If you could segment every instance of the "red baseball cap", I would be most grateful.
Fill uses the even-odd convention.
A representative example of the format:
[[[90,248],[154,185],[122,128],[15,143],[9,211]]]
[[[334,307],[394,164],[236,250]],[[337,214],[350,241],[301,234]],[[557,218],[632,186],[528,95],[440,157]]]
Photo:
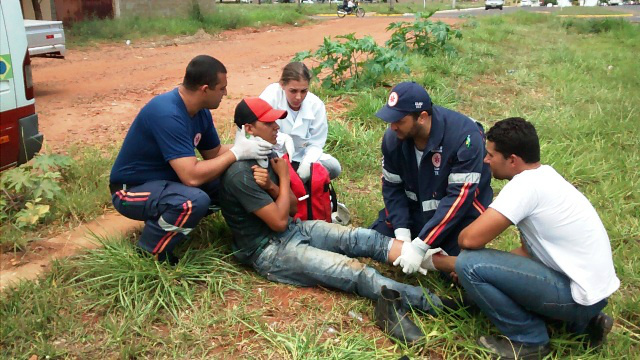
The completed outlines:
[[[267,102],[260,98],[256,97],[250,97],[242,100],[236,107],[234,117],[234,122],[239,128],[243,125],[252,123],[258,121],[269,123],[287,117],[287,110],[274,110]]]

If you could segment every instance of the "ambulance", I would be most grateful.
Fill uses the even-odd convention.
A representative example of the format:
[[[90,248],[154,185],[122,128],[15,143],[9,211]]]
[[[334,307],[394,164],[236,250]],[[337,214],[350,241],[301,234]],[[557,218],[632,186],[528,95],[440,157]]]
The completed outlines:
[[[0,5],[0,171],[25,163],[33,157],[42,147],[43,136],[38,129],[38,117],[35,111],[34,90],[31,72],[31,63],[27,43],[22,11],[19,0],[1,0]]]

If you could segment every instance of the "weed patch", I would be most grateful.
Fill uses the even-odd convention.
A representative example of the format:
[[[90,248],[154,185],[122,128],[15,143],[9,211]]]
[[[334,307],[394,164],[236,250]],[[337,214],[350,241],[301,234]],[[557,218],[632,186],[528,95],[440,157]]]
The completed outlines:
[[[449,42],[452,38],[462,38],[461,33],[457,30],[453,30],[447,25],[441,22],[434,23],[427,19],[434,13],[424,15],[419,13],[413,23],[397,22],[390,24],[387,30],[393,30],[391,37],[386,43],[384,47],[378,45],[372,38],[367,36],[361,39],[356,38],[354,33],[335,37],[339,40],[325,38],[323,43],[315,52],[307,51],[297,53],[292,61],[300,61],[311,58],[319,64],[311,69],[314,76],[323,75],[321,86],[335,90],[344,89],[348,91],[358,88],[369,88],[380,84],[388,78],[393,78],[410,72],[407,62],[407,54],[412,53],[431,56],[441,52],[450,55],[455,54],[455,50]]]
[[[0,250],[24,250],[30,241],[38,239],[40,235],[48,227],[63,227],[72,226],[92,219],[103,212],[105,207],[110,203],[110,195],[108,191],[108,181],[109,171],[114,159],[113,151],[102,152],[94,148],[81,149],[75,148],[70,150],[70,156],[52,155],[39,155],[26,165],[3,172],[0,178],[0,186],[2,190],[0,197],[0,216],[2,223],[0,230],[3,236],[0,240]]]

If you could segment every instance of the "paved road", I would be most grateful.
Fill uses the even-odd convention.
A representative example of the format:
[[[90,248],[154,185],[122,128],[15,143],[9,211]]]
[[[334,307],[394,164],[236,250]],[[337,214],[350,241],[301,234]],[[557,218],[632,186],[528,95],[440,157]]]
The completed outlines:
[[[520,7],[510,6],[508,7],[504,7],[502,11],[497,9],[486,10],[483,8],[468,9],[464,10],[442,11],[434,14],[433,18],[457,18],[464,14],[476,16],[485,16],[507,14],[519,11],[537,12],[556,13],[561,14],[563,9],[558,7]],[[607,7],[606,9],[614,11],[620,15],[627,14],[632,14],[632,16],[623,16],[622,18],[632,22],[640,22],[640,5],[626,5],[622,6],[617,6]]]
[[[462,16],[493,16],[512,13],[519,11],[555,13],[561,13],[564,9],[557,7],[524,7],[508,6],[500,10],[496,9],[486,10],[483,8],[477,8],[457,10],[447,10],[438,12],[431,17],[437,19],[450,18],[458,18]],[[620,18],[636,23],[640,22],[640,5],[625,5],[608,7],[606,9],[619,13]],[[370,18],[376,16],[386,16],[411,18],[414,14],[382,15],[370,14],[368,12],[365,18]],[[313,17],[319,19],[325,19],[328,17],[335,17],[335,14],[324,14]],[[603,18],[600,14],[597,18]],[[366,11],[366,5],[364,7]]]
[[[563,9],[558,7],[520,7],[511,6],[507,7],[504,7],[502,11],[497,9],[485,10],[484,8],[450,11],[442,11],[434,14],[433,18],[456,18],[464,14],[476,16],[485,16],[507,14],[519,11],[537,12],[556,13],[561,13]],[[620,18],[633,22],[640,22],[640,5],[625,5],[623,6],[619,6],[607,7],[606,9],[614,11],[620,15],[627,14],[632,14],[632,16],[624,16]]]

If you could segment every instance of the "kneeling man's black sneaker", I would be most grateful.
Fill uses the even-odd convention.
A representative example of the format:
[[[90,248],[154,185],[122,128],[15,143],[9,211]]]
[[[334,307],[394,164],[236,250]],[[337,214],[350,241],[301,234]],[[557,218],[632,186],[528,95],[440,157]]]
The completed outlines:
[[[591,319],[588,325],[586,330],[587,334],[586,343],[589,347],[595,348],[601,346],[604,341],[605,341],[608,334],[611,330],[615,321],[611,317],[601,312]]]
[[[161,262],[165,262],[172,266],[176,266],[180,259],[171,252],[163,252],[156,255],[157,257],[157,261]]]
[[[529,345],[513,341],[503,337],[498,338],[491,336],[481,336],[476,343],[482,347],[486,348],[493,358],[508,359],[515,359],[526,360],[541,359],[545,356],[550,353],[550,347],[548,343],[543,345]]]
[[[172,252],[164,252],[154,255],[141,248],[136,246],[136,251],[140,257],[149,257],[153,258],[159,262],[167,262],[170,266],[175,266],[179,263],[179,258],[175,256]]]

